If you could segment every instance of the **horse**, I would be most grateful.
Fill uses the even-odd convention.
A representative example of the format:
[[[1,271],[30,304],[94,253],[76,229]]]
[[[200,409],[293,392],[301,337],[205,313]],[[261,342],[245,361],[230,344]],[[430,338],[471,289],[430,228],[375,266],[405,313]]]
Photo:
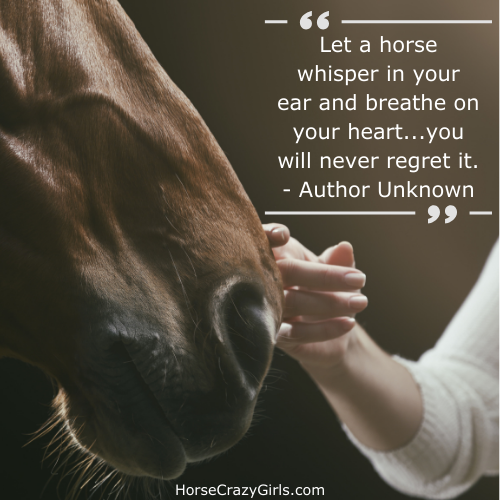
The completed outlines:
[[[17,358],[40,368],[57,382],[56,414],[72,447],[128,476],[170,479],[180,476],[189,463],[202,461],[229,449],[245,434],[251,422],[255,404],[270,363],[283,305],[282,281],[257,214],[224,153],[192,104],[169,78],[116,0],[0,0],[0,356]]]

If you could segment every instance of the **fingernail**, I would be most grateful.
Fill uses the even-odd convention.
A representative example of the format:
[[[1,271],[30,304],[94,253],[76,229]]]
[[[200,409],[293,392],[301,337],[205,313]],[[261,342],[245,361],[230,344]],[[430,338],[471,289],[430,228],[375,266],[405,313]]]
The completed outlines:
[[[285,241],[285,235],[286,233],[284,229],[282,228],[276,228],[271,231],[271,232],[278,237],[281,238],[282,241]]]
[[[343,328],[347,331],[351,329],[354,325],[355,323],[355,319],[350,317],[345,317],[342,322],[341,324]]]
[[[276,332],[274,340],[274,343],[276,343],[279,337],[286,337],[291,332],[292,326],[290,324],[283,322],[280,327],[278,331]]]
[[[338,245],[346,244],[347,245],[351,247],[352,249],[352,244],[350,242],[346,241],[341,241]]]
[[[344,282],[348,285],[356,288],[360,288],[364,286],[366,282],[366,275],[362,273],[347,273],[344,277]]]
[[[360,295],[356,295],[358,296],[354,296],[349,299],[348,304],[351,309],[355,310],[359,310],[363,309],[367,306],[368,302],[368,300],[366,296]]]

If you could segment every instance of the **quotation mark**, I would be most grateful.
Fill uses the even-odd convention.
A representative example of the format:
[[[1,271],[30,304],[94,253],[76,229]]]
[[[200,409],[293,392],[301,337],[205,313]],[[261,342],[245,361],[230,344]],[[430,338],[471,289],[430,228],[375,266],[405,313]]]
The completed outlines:
[[[309,30],[312,26],[312,20],[311,22],[312,11],[309,11],[301,17],[300,22],[300,26],[305,30]],[[329,11],[326,11],[318,17],[317,22],[317,26],[322,30],[326,30],[329,26],[329,22],[327,18],[329,15]]]
[[[432,223],[438,219],[440,215],[440,210],[438,206],[433,205],[428,208],[428,214],[430,217],[428,220],[428,224]],[[445,213],[448,217],[445,219],[445,223],[450,223],[456,218],[457,214],[457,210],[455,206],[450,205],[445,208]]]

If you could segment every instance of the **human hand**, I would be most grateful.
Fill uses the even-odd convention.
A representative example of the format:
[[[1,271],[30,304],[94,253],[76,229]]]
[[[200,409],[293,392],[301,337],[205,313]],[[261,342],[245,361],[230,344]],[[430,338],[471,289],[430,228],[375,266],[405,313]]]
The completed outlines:
[[[306,369],[335,367],[343,360],[356,329],[354,315],[367,307],[367,298],[358,292],[365,284],[366,276],[354,267],[353,247],[346,241],[327,249],[318,257],[290,235],[288,227],[277,224],[267,224],[263,226],[274,253],[278,267],[282,275],[285,292],[285,303],[283,321],[277,337],[277,346],[302,363]]]

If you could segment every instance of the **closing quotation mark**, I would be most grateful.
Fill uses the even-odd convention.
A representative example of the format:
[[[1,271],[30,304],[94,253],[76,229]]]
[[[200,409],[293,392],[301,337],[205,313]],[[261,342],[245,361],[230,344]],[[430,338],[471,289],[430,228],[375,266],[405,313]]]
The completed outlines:
[[[439,206],[433,205],[428,208],[428,213],[430,217],[428,221],[429,224],[437,220],[440,215],[440,211]],[[448,217],[445,219],[445,223],[450,223],[456,218],[457,214],[457,210],[455,206],[450,205],[445,208],[445,213]]]
[[[305,30],[309,30],[312,26],[312,20],[311,22],[312,11],[309,11],[301,17],[300,22],[300,26]],[[318,17],[317,22],[317,26],[322,30],[326,30],[329,26],[329,22],[327,18],[329,15],[329,11],[326,11]]]
[[[429,224],[434,222],[440,215],[440,210],[438,206],[434,205],[433,205],[428,208],[428,215],[431,217],[427,220]]]
[[[456,218],[457,214],[457,210],[455,206],[451,205],[450,205],[446,207],[445,212],[448,217],[445,219],[445,223],[448,223],[452,221]]]

